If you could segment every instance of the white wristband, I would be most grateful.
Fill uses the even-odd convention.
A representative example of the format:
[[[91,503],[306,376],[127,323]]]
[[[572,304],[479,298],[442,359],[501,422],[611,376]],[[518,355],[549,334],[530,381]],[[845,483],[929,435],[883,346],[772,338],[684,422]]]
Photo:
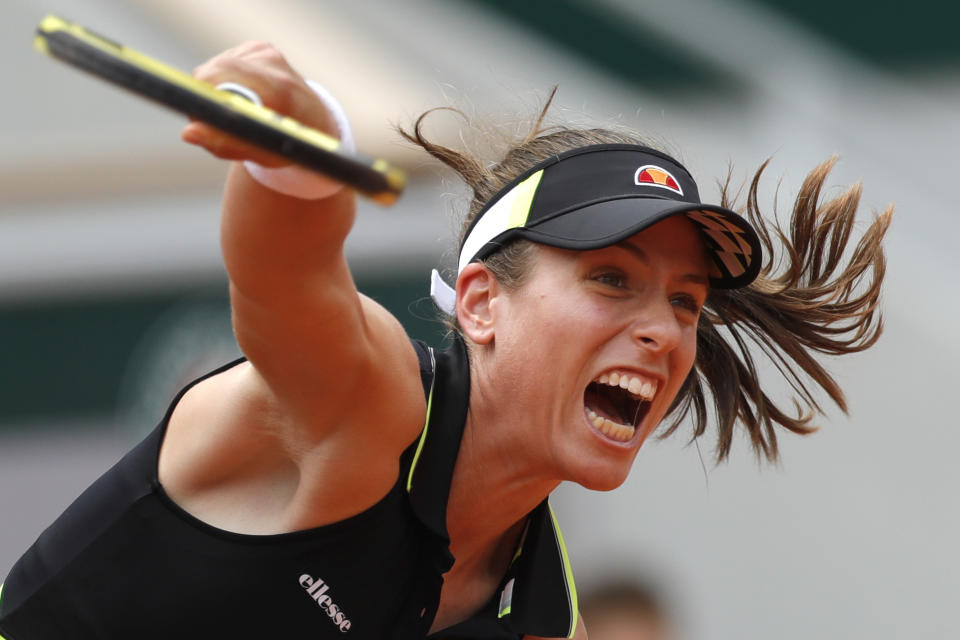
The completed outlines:
[[[297,198],[309,200],[320,199],[331,196],[342,188],[343,184],[334,179],[299,165],[291,165],[280,168],[268,168],[252,161],[244,161],[244,166],[251,177],[267,188]],[[329,91],[321,85],[311,80],[305,81],[331,114],[338,128],[341,148],[349,152],[356,151],[352,130],[343,107]]]

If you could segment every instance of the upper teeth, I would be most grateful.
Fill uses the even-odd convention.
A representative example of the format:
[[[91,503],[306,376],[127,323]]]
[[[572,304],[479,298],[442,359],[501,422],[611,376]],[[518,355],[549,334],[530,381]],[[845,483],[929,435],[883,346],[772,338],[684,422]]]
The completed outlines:
[[[633,395],[638,397],[646,401],[652,401],[657,388],[657,383],[653,381],[645,380],[635,376],[613,372],[615,373],[601,375],[597,380],[598,383],[619,387],[628,391]]]

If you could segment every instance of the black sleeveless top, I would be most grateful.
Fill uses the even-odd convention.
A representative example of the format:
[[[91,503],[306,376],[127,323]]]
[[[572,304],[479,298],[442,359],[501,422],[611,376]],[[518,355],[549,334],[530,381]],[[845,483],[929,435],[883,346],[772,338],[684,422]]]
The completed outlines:
[[[158,428],[85,491],[38,539],[13,567],[0,589],[0,640],[122,639],[177,640],[221,638],[259,640],[280,636],[366,640],[425,638],[434,618],[445,573],[453,564],[446,527],[446,502],[465,419],[469,392],[469,371],[465,347],[458,339],[449,350],[437,354],[415,340],[428,406],[428,420],[420,437],[404,452],[398,482],[376,505],[346,520],[307,530],[275,535],[240,535],[208,525],[179,508],[165,493],[157,478],[157,460],[165,429],[174,406],[191,385],[235,365],[238,361],[212,372],[180,391]],[[576,626],[576,594],[560,532],[546,500],[532,512],[518,552],[495,597],[474,618],[437,633],[430,638],[516,639],[527,633],[549,637],[570,637]]]

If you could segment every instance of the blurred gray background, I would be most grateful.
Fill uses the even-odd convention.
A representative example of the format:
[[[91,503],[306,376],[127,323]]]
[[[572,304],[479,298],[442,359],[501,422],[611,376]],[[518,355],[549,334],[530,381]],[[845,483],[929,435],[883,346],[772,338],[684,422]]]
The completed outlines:
[[[0,22],[4,83],[0,128],[0,576],[70,500],[152,426],[181,382],[234,354],[217,239],[218,199],[226,167],[178,141],[182,118],[33,52],[32,31],[46,12],[55,12],[185,70],[249,37],[273,41],[304,74],[327,85],[350,112],[361,150],[399,163],[411,171],[410,191],[389,211],[364,202],[348,249],[360,287],[392,308],[413,333],[436,343],[441,335],[426,298],[428,268],[445,263],[461,189],[452,179],[403,143],[393,129],[432,106],[449,105],[521,129],[555,83],[561,86],[552,120],[634,127],[678,154],[711,199],[731,163],[738,182],[771,156],[764,196],[770,204],[776,184],[785,211],[806,172],[833,153],[842,157],[830,184],[864,183],[864,219],[895,201],[898,213],[888,241],[889,273],[885,297],[886,335],[874,350],[834,365],[850,399],[850,417],[831,411],[814,437],[783,437],[783,463],[761,466],[743,445],[724,466],[713,467],[711,442],[689,447],[683,436],[646,445],[626,486],[605,495],[563,486],[554,500],[582,589],[614,576],[634,575],[661,586],[687,639],[957,638],[960,634],[955,608],[960,594],[958,420],[950,403],[956,398],[960,267],[952,238],[960,232],[955,196],[960,130],[960,41],[953,32],[960,10],[953,2],[834,2],[826,0],[727,0],[510,2],[506,0],[391,1],[192,0],[6,0]],[[441,139],[456,144],[457,119],[440,117],[431,127]]]

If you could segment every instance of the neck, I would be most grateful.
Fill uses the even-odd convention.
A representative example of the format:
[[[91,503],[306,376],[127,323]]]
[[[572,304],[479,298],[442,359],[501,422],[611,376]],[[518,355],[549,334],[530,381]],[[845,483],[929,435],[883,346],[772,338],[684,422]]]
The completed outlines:
[[[468,347],[470,378],[468,410],[448,497],[446,522],[451,541],[451,550],[459,564],[469,558],[480,560],[498,555],[493,551],[512,541],[509,551],[511,557],[528,514],[558,486],[561,481],[543,448],[523,437],[529,434],[529,429],[523,427],[531,417],[523,403],[503,402],[511,395],[502,376],[492,372],[484,354]]]
[[[452,480],[447,510],[447,526],[451,541],[451,550],[458,560],[486,555],[511,538],[510,555],[523,527],[527,514],[546,498],[559,483],[557,479],[533,474],[528,461],[524,460],[507,428],[500,428],[482,418],[482,412],[473,410],[477,405],[471,402],[471,410],[468,416]]]

